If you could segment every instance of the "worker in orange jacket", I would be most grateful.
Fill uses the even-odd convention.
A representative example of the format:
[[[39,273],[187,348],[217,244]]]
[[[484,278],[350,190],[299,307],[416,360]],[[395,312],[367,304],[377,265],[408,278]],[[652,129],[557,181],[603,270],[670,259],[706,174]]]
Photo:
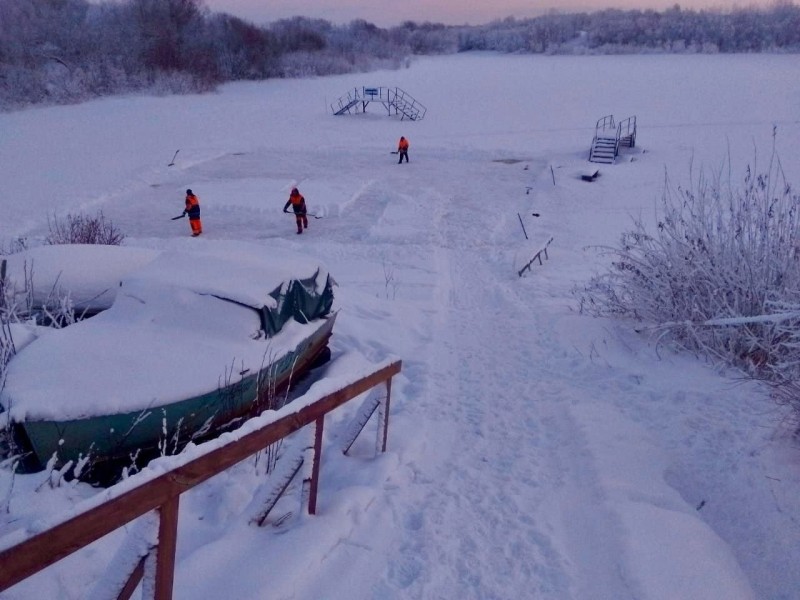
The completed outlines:
[[[202,232],[202,225],[200,217],[200,209],[199,200],[196,195],[194,195],[191,189],[186,189],[185,207],[184,214],[188,216],[192,233],[192,237],[198,237]]]
[[[300,194],[298,189],[296,187],[291,190],[289,198],[284,206],[283,210],[286,214],[290,205],[291,206],[295,215],[297,230],[296,234],[302,234],[304,229],[308,227],[307,211],[304,197]]]
[[[408,164],[409,160],[408,156],[409,142],[405,137],[401,136],[401,137],[398,143],[398,147],[399,159],[398,164],[401,164],[403,161],[404,157]]]

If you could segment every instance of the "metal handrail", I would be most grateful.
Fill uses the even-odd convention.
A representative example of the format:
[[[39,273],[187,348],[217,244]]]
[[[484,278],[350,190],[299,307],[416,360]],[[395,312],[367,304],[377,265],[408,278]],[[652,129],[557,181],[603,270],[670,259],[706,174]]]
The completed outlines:
[[[636,134],[636,116],[631,116],[619,122],[618,127],[618,137],[624,137]],[[626,131],[623,134],[623,128]]]
[[[615,125],[613,115],[607,115],[598,120],[596,124],[596,132],[600,130],[604,131],[608,129],[614,129]]]
[[[400,88],[362,86],[364,87],[354,89],[330,104],[332,114],[336,115],[348,112],[351,108],[355,108],[355,112],[364,112],[367,103],[374,101],[383,103],[387,108],[392,108],[413,120],[423,119],[427,111],[426,107]],[[363,104],[359,111],[359,103]]]

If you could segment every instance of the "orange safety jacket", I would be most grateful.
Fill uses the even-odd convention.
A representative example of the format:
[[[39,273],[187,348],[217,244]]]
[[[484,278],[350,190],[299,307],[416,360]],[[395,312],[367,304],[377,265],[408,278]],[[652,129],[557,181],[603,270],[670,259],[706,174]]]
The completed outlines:
[[[398,145],[398,151],[407,151],[409,147],[409,143],[407,139],[403,138],[401,138]]]
[[[196,195],[192,194],[193,195],[187,195],[185,201],[185,212],[187,213],[190,220],[196,219],[200,219],[200,209],[199,200]]]
[[[291,194],[289,198],[284,206],[284,211],[291,205],[295,214],[306,214],[306,209],[305,200],[302,194],[296,193],[298,194]]]

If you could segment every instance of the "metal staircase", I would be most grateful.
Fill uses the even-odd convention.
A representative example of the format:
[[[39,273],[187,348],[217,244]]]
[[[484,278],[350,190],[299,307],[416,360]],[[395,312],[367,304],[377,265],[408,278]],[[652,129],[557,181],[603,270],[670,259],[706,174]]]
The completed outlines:
[[[628,117],[615,126],[613,115],[607,115],[597,121],[595,133],[590,150],[589,161],[597,163],[613,164],[621,146],[634,147],[636,138],[636,116]]]
[[[400,88],[378,87],[362,87],[353,89],[330,104],[331,111],[333,115],[351,114],[365,112],[368,104],[372,102],[378,102],[386,109],[388,114],[400,115],[401,120],[408,119],[413,121],[420,120],[425,116],[427,109],[410,95]]]
[[[632,116],[625,119],[618,124],[618,131],[617,138],[618,136],[620,146],[635,147],[636,135],[636,116]]]

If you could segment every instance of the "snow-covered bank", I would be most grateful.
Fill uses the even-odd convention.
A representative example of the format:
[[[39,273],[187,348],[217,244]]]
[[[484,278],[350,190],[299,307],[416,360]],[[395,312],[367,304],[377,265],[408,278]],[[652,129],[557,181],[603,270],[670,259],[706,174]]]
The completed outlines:
[[[48,213],[99,209],[137,245],[159,249],[169,244],[189,253],[220,240],[246,239],[271,252],[322,259],[336,278],[340,313],[333,339],[334,359],[355,352],[375,362],[396,354],[405,366],[394,387],[388,454],[374,459],[367,442],[350,457],[326,451],[318,517],[300,516],[290,495],[282,513],[294,513],[281,527],[254,528],[248,524],[251,496],[263,478],[251,462],[213,480],[182,500],[176,598],[417,598],[793,598],[800,587],[800,455],[779,411],[758,387],[721,375],[691,357],[659,351],[620,323],[577,316],[570,290],[603,264],[589,246],[614,243],[634,214],[651,215],[666,175],[680,185],[701,167],[717,167],[730,156],[734,183],[754,159],[767,161],[774,139],[790,181],[800,182],[800,164],[790,159],[800,144],[796,88],[800,67],[794,56],[708,56],[542,57],[463,55],[417,61],[409,70],[320,79],[231,85],[214,95],[172,98],[122,98],[0,116],[0,178],[4,183],[0,240],[43,237]],[[80,598],[103,571],[119,534],[2,594],[8,598],[47,597]],[[0,499],[10,494],[2,534],[95,492],[85,486],[39,487],[45,474],[11,478],[2,471]],[[336,118],[325,113],[326,102],[354,85],[400,85],[429,108],[425,120],[413,123],[385,117],[377,108],[364,115]],[[591,183],[580,180],[597,118],[638,116],[638,145]],[[302,236],[295,236],[292,218],[280,212],[292,185],[299,186],[316,218]],[[169,220],[181,210],[186,186],[198,193],[203,211],[204,237],[191,240],[186,222]],[[551,235],[550,258],[520,279],[514,269],[520,258]],[[410,164],[397,165],[393,151],[401,134],[411,139]],[[326,444],[337,442],[347,411],[326,423]]]

